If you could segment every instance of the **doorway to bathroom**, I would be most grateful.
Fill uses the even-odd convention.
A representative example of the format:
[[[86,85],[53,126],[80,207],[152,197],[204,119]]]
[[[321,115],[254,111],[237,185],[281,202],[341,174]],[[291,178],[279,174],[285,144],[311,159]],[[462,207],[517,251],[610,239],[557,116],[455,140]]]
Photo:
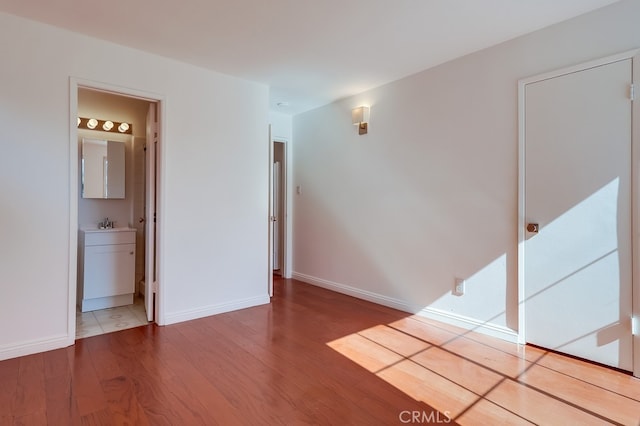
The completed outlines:
[[[157,244],[158,238],[157,222],[159,175],[160,120],[161,100],[148,94],[121,90],[89,82],[75,82],[77,99],[75,111],[72,103],[71,114],[78,116],[78,126],[72,139],[77,141],[78,186],[76,227],[78,231],[77,282],[74,314],[76,339],[157,322],[159,316]],[[89,198],[83,196],[83,181],[86,164],[83,157],[82,144],[85,139],[123,142],[125,148],[124,195],[117,198]],[[107,286],[96,293],[94,299],[86,300],[92,295],[84,291],[85,277],[92,277],[85,267],[90,267],[84,254],[88,250],[99,259],[113,262],[117,283]],[[98,229],[98,234],[118,235],[110,240],[134,244],[95,247],[86,247],[85,233]],[[126,123],[129,132],[109,132],[103,125],[108,122],[119,124]],[[94,117],[99,123],[93,130],[81,123]],[[132,241],[123,241],[123,235],[132,234]],[[104,170],[108,169],[109,161],[105,155]],[[111,226],[106,229],[100,229],[106,222]],[[103,271],[100,275],[113,275]],[[123,275],[123,269],[131,272]],[[105,173],[104,182],[108,180]]]

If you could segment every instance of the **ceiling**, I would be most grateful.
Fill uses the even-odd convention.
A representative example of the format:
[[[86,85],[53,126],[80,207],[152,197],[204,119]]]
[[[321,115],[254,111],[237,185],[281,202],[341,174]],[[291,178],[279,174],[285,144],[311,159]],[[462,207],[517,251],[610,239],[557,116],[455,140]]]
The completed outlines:
[[[0,0],[0,10],[13,14],[214,70],[270,85],[270,109],[293,115],[384,84],[464,55],[613,3],[618,0],[287,0],[69,0]]]

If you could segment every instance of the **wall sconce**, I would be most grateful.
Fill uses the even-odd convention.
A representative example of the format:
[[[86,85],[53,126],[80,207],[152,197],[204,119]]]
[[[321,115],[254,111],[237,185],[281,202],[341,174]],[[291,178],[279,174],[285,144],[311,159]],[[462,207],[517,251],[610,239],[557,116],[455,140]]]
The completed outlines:
[[[368,124],[370,116],[370,108],[365,106],[361,106],[352,110],[352,122],[354,125],[358,125],[359,131],[359,135],[367,134],[368,130]]]
[[[102,120],[91,118],[78,117],[77,122],[77,128],[83,129],[107,132],[115,133],[128,134],[132,134],[132,125],[128,123],[124,123],[116,122],[109,120]]]

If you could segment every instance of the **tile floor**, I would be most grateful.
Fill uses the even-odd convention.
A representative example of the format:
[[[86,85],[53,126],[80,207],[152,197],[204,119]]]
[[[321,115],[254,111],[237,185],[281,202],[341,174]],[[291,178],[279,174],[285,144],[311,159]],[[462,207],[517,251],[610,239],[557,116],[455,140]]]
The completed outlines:
[[[145,311],[144,302],[141,298],[136,298],[135,303],[131,305],[117,307],[88,312],[76,311],[76,339],[78,339],[145,325],[148,323]]]

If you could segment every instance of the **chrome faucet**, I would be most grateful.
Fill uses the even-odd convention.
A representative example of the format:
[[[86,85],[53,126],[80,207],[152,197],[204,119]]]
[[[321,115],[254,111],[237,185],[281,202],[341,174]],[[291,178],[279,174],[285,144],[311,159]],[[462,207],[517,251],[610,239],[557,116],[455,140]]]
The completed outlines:
[[[112,229],[114,226],[115,221],[110,221],[107,216],[105,218],[101,223],[100,221],[98,225],[99,229]]]

